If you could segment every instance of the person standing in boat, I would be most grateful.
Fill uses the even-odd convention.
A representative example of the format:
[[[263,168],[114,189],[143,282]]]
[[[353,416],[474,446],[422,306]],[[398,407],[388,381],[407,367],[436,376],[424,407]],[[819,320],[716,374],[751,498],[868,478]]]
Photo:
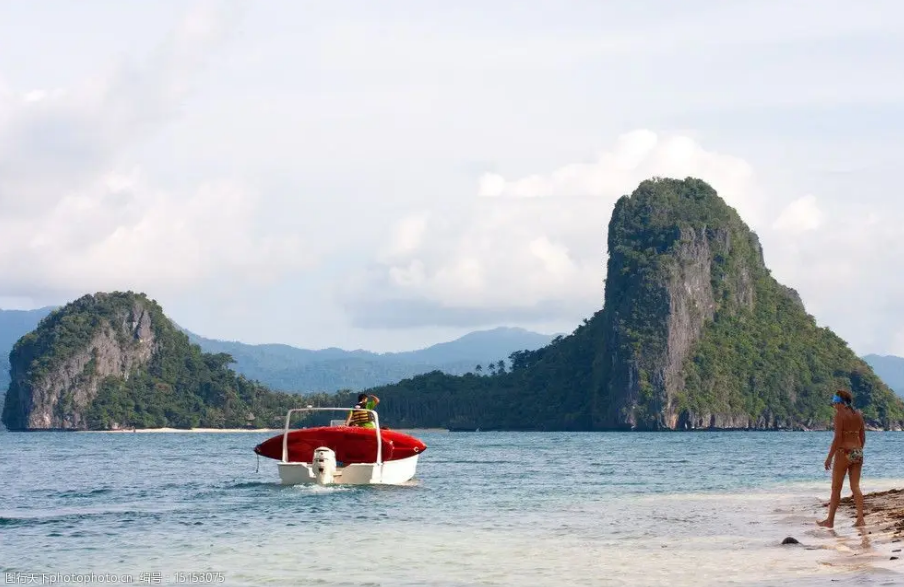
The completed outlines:
[[[834,423],[834,437],[824,464],[826,470],[833,469],[831,495],[828,517],[817,524],[832,529],[836,511],[839,504],[845,475],[847,474],[856,507],[857,515],[855,526],[865,526],[863,497],[860,487],[860,481],[863,462],[863,448],[865,444],[865,425],[863,415],[852,406],[853,399],[852,394],[845,390],[838,390],[831,401],[835,410]]]
[[[380,401],[377,396],[360,393],[357,402],[347,418],[346,423],[347,426],[357,426],[367,428],[376,428],[371,413],[363,410],[373,410]]]

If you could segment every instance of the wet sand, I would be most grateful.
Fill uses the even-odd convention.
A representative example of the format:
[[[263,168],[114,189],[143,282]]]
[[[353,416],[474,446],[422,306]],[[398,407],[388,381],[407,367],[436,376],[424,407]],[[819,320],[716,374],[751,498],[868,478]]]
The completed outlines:
[[[890,489],[892,490],[864,494],[864,517],[869,531],[877,532],[887,536],[890,541],[904,542],[904,489]],[[852,495],[842,498],[838,510],[844,510],[852,519],[856,519],[856,509]]]
[[[837,559],[821,562],[825,566],[848,570],[848,579],[863,585],[901,585],[904,571],[904,497],[904,488],[864,493],[864,518],[867,525],[863,528],[857,528],[852,525],[856,517],[856,508],[851,495],[843,497],[840,503],[834,529],[819,529],[812,531],[812,535],[830,539],[829,543],[820,545],[820,548],[831,548],[839,554]],[[820,514],[824,515],[828,506],[828,501],[822,503]]]

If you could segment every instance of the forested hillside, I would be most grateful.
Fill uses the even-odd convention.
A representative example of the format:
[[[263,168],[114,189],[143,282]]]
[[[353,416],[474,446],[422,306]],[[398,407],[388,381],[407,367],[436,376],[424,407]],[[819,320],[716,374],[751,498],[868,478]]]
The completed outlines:
[[[260,385],[234,373],[228,366],[232,359],[226,354],[205,354],[169,321],[158,304],[141,294],[115,292],[84,296],[55,311],[41,321],[37,329],[21,338],[10,353],[12,380],[3,408],[3,422],[10,430],[39,429],[98,429],[172,427],[261,427],[278,426],[287,409],[298,404],[297,396],[272,392]]]

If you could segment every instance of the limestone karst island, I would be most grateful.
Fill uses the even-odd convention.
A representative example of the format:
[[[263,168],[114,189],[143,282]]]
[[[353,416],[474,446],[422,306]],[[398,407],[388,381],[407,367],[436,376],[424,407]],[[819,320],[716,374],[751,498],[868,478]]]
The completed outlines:
[[[382,398],[380,418],[390,426],[496,430],[678,430],[707,429],[823,429],[831,424],[832,411],[826,399],[834,388],[851,389],[871,428],[899,429],[904,421],[904,404],[832,330],[818,326],[795,291],[775,281],[766,265],[758,238],[705,180],[656,178],[645,181],[617,202],[608,226],[608,256],[603,307],[571,333],[538,350],[513,352],[510,367],[489,375],[429,373],[370,390]],[[11,430],[98,430],[165,427],[260,428],[280,426],[287,409],[303,402],[350,406],[351,392],[331,390],[304,398],[271,390],[232,371],[230,355],[205,353],[165,316],[162,308],[145,294],[113,292],[87,295],[55,311],[16,343],[10,355],[11,380],[3,408],[3,423]]]

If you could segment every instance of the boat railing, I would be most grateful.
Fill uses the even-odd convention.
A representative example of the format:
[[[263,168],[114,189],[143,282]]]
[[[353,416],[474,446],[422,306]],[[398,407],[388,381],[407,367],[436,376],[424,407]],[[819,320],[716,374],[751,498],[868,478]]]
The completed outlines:
[[[371,409],[339,407],[315,407],[309,406],[302,408],[295,408],[291,409],[287,412],[283,437],[282,463],[288,463],[288,436],[290,423],[292,414],[296,412],[323,411],[342,411],[346,412],[354,410],[368,412],[372,414],[375,427],[377,443],[377,448],[376,465],[382,465],[382,444],[381,431],[379,423],[379,417],[376,411]]]

